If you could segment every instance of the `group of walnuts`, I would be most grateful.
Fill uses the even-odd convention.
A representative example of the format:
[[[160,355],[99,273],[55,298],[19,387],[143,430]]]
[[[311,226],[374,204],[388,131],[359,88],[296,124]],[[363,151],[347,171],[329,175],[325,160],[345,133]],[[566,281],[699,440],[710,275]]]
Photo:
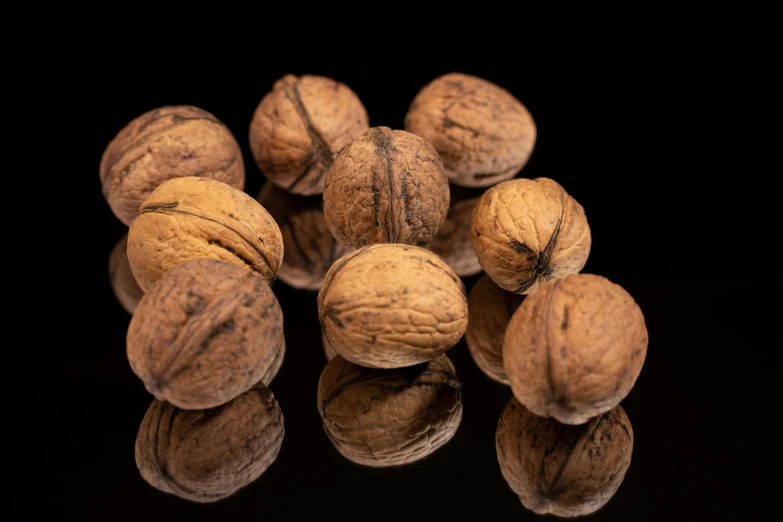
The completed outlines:
[[[435,78],[413,98],[402,130],[371,126],[362,102],[347,85],[320,76],[283,76],[258,104],[249,129],[250,149],[268,182],[255,199],[244,192],[244,165],[240,148],[230,131],[209,112],[190,106],[166,106],[141,115],[126,126],[106,148],[99,168],[104,194],[114,214],[130,228],[111,255],[110,270],[114,293],[132,316],[126,336],[129,365],[156,399],[144,417],[136,442],[136,461],[143,477],[155,487],[195,501],[213,501],[229,495],[260,476],[279,454],[284,432],[282,412],[268,386],[281,366],[285,351],[282,310],[270,286],[277,277],[299,289],[318,290],[317,305],[328,362],[318,382],[318,408],[327,435],[340,453],[360,465],[387,466],[412,462],[434,452],[454,435],[462,417],[462,385],[446,352],[464,336],[475,362],[489,377],[510,386],[513,394],[497,426],[496,447],[501,473],[525,506],[539,513],[576,516],[600,509],[618,488],[629,465],[633,441],[630,422],[619,404],[635,383],[645,358],[648,340],[643,314],[625,289],[598,275],[580,274],[591,248],[591,234],[582,206],[551,178],[512,179],[528,161],[536,139],[536,125],[525,107],[507,91],[483,79],[456,73]],[[485,272],[467,295],[461,278],[481,272]]]

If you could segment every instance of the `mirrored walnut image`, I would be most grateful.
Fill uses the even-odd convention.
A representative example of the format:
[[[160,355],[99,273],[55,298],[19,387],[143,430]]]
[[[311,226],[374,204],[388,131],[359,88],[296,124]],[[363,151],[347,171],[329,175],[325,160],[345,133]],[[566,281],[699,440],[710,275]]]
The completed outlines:
[[[471,223],[471,236],[475,252],[481,265],[487,274],[503,289],[517,294],[529,294],[538,288],[543,282],[579,272],[586,263],[591,245],[591,234],[583,208],[556,182],[548,178],[537,178],[533,180],[521,178],[501,183],[487,190],[481,197],[473,212]]]
[[[318,403],[325,431],[337,450],[348,459],[359,464],[378,467],[400,465],[416,461],[430,454],[448,442],[458,429],[462,415],[461,384],[457,378],[451,361],[444,355],[422,364],[402,369],[390,370],[369,369],[350,363],[337,354],[325,367],[319,380]]]
[[[109,259],[109,277],[111,286],[114,294],[120,304],[129,314],[133,314],[140,300],[144,294],[133,276],[127,256],[127,232],[118,242],[112,250]]]
[[[474,250],[470,233],[470,225],[473,210],[478,202],[481,193],[474,190],[465,189],[454,185],[450,185],[451,198],[446,220],[432,240],[425,247],[434,252],[453,268],[459,276],[466,277],[479,273],[482,269]]]
[[[274,294],[264,280],[230,263],[211,259],[193,259],[174,267],[142,299],[129,325],[126,340],[127,354],[132,370],[155,397],[185,409],[211,408],[227,402],[259,382],[269,384],[279,369],[285,352],[282,311]]]
[[[551,514],[562,517],[574,517],[594,512],[606,504],[619,488],[630,465],[633,443],[633,433],[630,422],[624,410],[619,405],[582,425],[571,426],[534,415],[512,398],[503,411],[496,432],[496,449],[501,471],[506,481],[525,507],[539,514]]]
[[[524,105],[506,90],[486,80],[465,74],[451,73],[437,78],[423,88],[414,99],[405,118],[405,129],[422,137],[433,145],[443,162],[447,176],[452,183],[469,187],[486,187],[511,178],[526,164],[533,150],[536,138],[536,126],[530,114]]]
[[[104,151],[100,165],[100,178],[104,196],[116,217],[128,226],[138,214],[140,205],[153,190],[169,179],[186,176],[206,177],[226,183],[240,190],[244,189],[245,173],[240,147],[229,129],[213,115],[199,108],[191,106],[165,106],[145,113],[133,120],[117,134]]]
[[[580,424],[613,408],[630,392],[640,373],[647,351],[648,335],[643,314],[633,298],[620,286],[601,276],[589,274],[575,274],[560,280],[549,281],[525,299],[512,317],[506,330],[503,349],[503,363],[514,394],[519,401],[535,414],[569,424]]]
[[[140,287],[147,293],[166,271],[184,261],[195,258],[210,258],[230,262],[260,276],[270,284],[274,281],[283,258],[284,247],[280,230],[274,219],[254,198],[222,182],[196,177],[186,177],[169,180],[158,187],[142,204],[139,215],[130,225],[128,241],[128,257],[133,274]]]
[[[450,201],[448,182],[437,154],[430,144],[414,134],[385,127],[373,127],[340,150],[327,175],[323,195],[325,215],[328,227],[337,240],[357,248],[377,243],[399,243],[422,245],[429,243],[446,219]]]
[[[368,129],[369,123],[367,112],[356,94],[347,86],[330,78],[311,75],[300,76],[287,75],[276,81],[271,92],[265,95],[255,110],[249,129],[250,148],[258,166],[268,179],[292,193],[307,195],[320,194],[323,190],[326,173],[332,164],[334,157],[341,148]]]
[[[183,410],[163,401],[155,400],[145,414],[136,439],[135,454],[136,464],[144,480],[157,489],[194,502],[213,502],[229,496],[260,477],[275,460],[280,450],[284,436],[284,422],[281,410],[271,391],[261,385],[248,391],[222,406],[205,410]]]
[[[464,285],[454,271],[433,253],[420,247],[396,244],[379,244],[359,249],[338,260],[328,272],[318,295],[318,308],[322,329],[332,347],[347,360],[370,368],[395,368],[409,366],[433,359],[456,344],[467,328],[468,311]]]

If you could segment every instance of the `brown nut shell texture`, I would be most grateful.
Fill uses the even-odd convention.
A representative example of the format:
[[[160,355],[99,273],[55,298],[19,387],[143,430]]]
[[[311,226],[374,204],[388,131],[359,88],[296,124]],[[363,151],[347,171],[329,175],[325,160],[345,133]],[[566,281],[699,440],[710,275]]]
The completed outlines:
[[[546,281],[577,273],[585,266],[591,246],[591,234],[583,207],[556,182],[548,178],[537,178],[533,180],[521,178],[501,183],[487,190],[481,197],[473,213],[471,223],[471,235],[475,252],[486,273],[503,289],[514,293],[529,294]]]
[[[600,276],[589,274],[577,274],[546,283],[534,293],[528,296],[512,317],[505,334],[503,353],[504,366],[514,394],[521,403],[537,415],[554,418],[565,424],[580,424],[613,408],[629,393],[641,371],[648,347],[648,334],[642,312],[631,296],[621,287]]]
[[[396,244],[379,244],[356,250],[337,261],[327,274],[318,296],[319,317],[323,331],[332,347],[347,360],[370,368],[393,368],[409,366],[433,359],[456,344],[467,328],[468,312],[464,285],[451,268],[430,251],[419,247]]]
[[[344,84],[329,78],[311,75],[300,76],[286,75],[275,83],[271,92],[265,95],[256,109],[249,130],[250,148],[258,166],[268,179],[293,193],[304,195],[320,194],[323,190],[325,176],[333,161],[334,157],[341,148],[368,129],[369,121],[366,110],[354,92]]]
[[[245,173],[241,150],[230,130],[213,115],[202,109],[191,106],[165,106],[148,112],[134,119],[116,135],[104,151],[100,165],[100,177],[103,193],[114,214],[127,226],[138,214],[140,205],[153,190],[169,179],[186,176],[206,177],[226,183],[240,190],[244,189]]]
[[[438,231],[426,248],[433,251],[455,270],[458,275],[462,277],[470,276],[481,272],[482,268],[475,253],[472,242],[470,229],[473,210],[478,202],[480,194],[476,194],[460,187],[450,185],[451,199],[445,222]]]
[[[135,450],[136,463],[144,480],[157,489],[196,502],[213,502],[229,496],[260,477],[276,459],[284,439],[284,420],[280,408],[271,391],[259,385],[222,406],[205,410],[183,410],[163,401],[155,400],[146,412],[137,436]]]
[[[284,247],[280,229],[269,213],[253,198],[243,192],[223,183],[203,178],[186,177],[173,179],[162,184],[143,202],[139,215],[129,228],[128,255],[132,271],[140,287],[146,292],[157,282],[166,271],[184,261],[195,258],[211,258],[230,262],[262,277],[271,284],[274,280],[283,258]]]
[[[445,221],[450,202],[448,182],[443,170],[443,165],[436,152],[429,143],[414,134],[385,127],[373,127],[347,145],[340,151],[327,175],[323,196],[325,217],[330,230],[337,240],[357,248],[378,243],[399,243],[422,245],[429,243]]]
[[[143,297],[129,325],[126,340],[128,358],[132,369],[154,396],[185,409],[209,408],[223,404],[249,389],[260,381],[269,385],[282,363],[285,350],[282,311],[271,289],[263,280],[232,264],[212,259],[194,259],[181,264],[169,271],[153,289]]]
[[[112,250],[109,259],[109,277],[111,286],[114,294],[120,304],[129,314],[133,314],[140,300],[144,294],[135,279],[131,270],[127,255],[127,232],[118,242]]]
[[[437,78],[423,88],[413,100],[405,119],[405,129],[422,137],[433,145],[443,162],[447,176],[452,183],[469,187],[486,187],[511,178],[525,166],[532,152],[536,138],[536,127],[532,117],[524,105],[506,90],[489,81],[465,74],[451,73]]]
[[[350,363],[338,355],[331,360],[321,374],[318,390],[318,404],[325,431],[337,450],[348,459],[362,465],[379,467],[406,464],[427,456],[448,442],[458,429],[462,415],[462,402],[461,385],[450,360],[444,355],[422,364],[402,369],[390,370],[369,369]]]

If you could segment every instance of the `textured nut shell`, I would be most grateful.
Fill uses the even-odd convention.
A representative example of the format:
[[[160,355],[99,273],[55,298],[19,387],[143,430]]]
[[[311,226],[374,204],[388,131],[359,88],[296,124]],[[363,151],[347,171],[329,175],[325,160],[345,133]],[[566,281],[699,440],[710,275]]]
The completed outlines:
[[[340,151],[327,175],[324,191],[324,211],[328,227],[337,240],[357,248],[377,243],[400,243],[424,245],[430,241],[445,221],[450,201],[448,182],[441,162],[432,146],[419,137],[408,132],[375,126],[347,145]]]
[[[268,179],[291,192],[304,195],[320,194],[323,190],[325,176],[337,152],[353,139],[368,129],[369,123],[367,112],[356,94],[347,86],[329,78],[307,75],[298,78],[292,75],[286,75],[275,83],[271,92],[265,95],[256,109],[249,130],[250,147],[258,166]]]
[[[153,289],[143,297],[129,325],[126,340],[128,358],[132,369],[142,380],[150,393],[181,408],[192,409],[210,408],[225,403],[249,389],[264,378],[264,384],[269,384],[280,366],[285,349],[282,312],[274,294],[263,280],[229,263],[210,259],[196,259],[181,264],[169,271]]]
[[[109,277],[111,286],[114,294],[121,305],[129,314],[133,314],[140,300],[144,294],[133,276],[127,256],[127,232],[118,242],[112,250],[109,259]]]
[[[240,147],[229,129],[210,113],[194,106],[167,106],[149,111],[133,120],[117,134],[104,151],[100,165],[100,177],[103,193],[113,212],[124,224],[129,225],[138,214],[140,205],[152,191],[165,181],[176,177],[193,176],[216,179],[243,190],[245,181],[245,171]]]
[[[325,334],[322,331],[322,342],[325,356],[327,361],[331,361],[334,357],[338,355],[336,351],[331,345],[328,340]]]
[[[504,290],[528,295],[546,281],[577,273],[584,267],[591,247],[591,234],[583,208],[556,182],[548,178],[526,179],[521,178],[498,184],[484,192],[474,210],[471,222],[471,235],[475,252],[481,265],[488,275]]]
[[[281,410],[271,391],[261,386],[252,389],[222,406],[207,410],[183,410],[163,401],[155,400],[145,414],[136,439],[135,458],[142,477],[155,488],[195,502],[213,502],[228,496],[257,479],[275,460],[280,450],[284,436],[284,422]]]
[[[283,241],[277,223],[257,201],[243,192],[220,182],[203,178],[187,177],[173,179],[162,184],[143,202],[139,215],[129,228],[128,255],[132,271],[140,287],[147,293],[166,271],[184,261],[195,258],[211,258],[227,261],[262,276],[269,283],[274,281],[283,258]]]
[[[442,159],[448,179],[455,184],[471,187],[486,187],[513,177],[527,162],[533,150],[536,138],[536,126],[525,106],[506,90],[488,81],[469,75],[453,73],[439,77],[424,87],[413,100],[405,119],[405,129],[422,137],[433,145]]]
[[[472,196],[459,187],[451,186],[451,201],[445,221],[431,241],[426,247],[434,252],[450,266],[454,269],[459,276],[465,277],[477,274],[482,268],[474,251],[470,232],[472,212],[479,200],[478,195]]]
[[[318,296],[318,309],[322,328],[333,348],[346,359],[360,365],[373,368],[393,368],[409,366],[433,359],[456,344],[465,332],[468,320],[467,301],[464,286],[453,270],[434,254],[420,247],[395,244],[379,244],[356,250],[337,261],[327,274]]]
[[[350,363],[338,355],[331,360],[321,374],[318,390],[318,404],[325,431],[338,451],[352,462],[369,466],[391,466],[409,463],[429,455],[450,440],[459,427],[462,415],[462,403],[461,386],[450,360],[444,355],[420,365],[396,370],[373,370]]]
[[[503,411],[496,431],[496,451],[502,474],[511,488],[519,497],[524,506],[539,514],[553,514],[564,518],[590,514],[605,505],[619,488],[630,465],[633,443],[633,433],[630,421],[620,405],[580,426],[569,426],[533,414],[512,398]]]
[[[589,274],[578,274],[544,284],[527,298],[513,315],[506,331],[503,350],[504,366],[514,394],[521,403],[537,415],[554,418],[566,424],[580,424],[613,408],[630,392],[640,372],[646,356],[648,335],[643,315],[639,307],[624,289],[601,276]]]

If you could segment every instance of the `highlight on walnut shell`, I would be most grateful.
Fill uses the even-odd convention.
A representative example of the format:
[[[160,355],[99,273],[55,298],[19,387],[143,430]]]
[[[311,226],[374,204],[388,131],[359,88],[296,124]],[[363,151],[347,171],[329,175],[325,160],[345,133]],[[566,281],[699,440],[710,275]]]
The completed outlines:
[[[139,286],[135,279],[131,270],[127,255],[127,232],[117,243],[111,252],[109,260],[109,278],[111,287],[116,298],[120,304],[128,313],[132,315],[144,293]]]
[[[298,77],[288,74],[276,81],[271,91],[265,95],[255,110],[249,129],[250,148],[258,166],[268,179],[292,193],[304,195],[320,194],[323,190],[325,176],[335,156],[346,144],[369,128],[369,120],[366,110],[357,95],[347,86],[330,78],[312,75]]]
[[[457,379],[454,367],[445,354],[425,363],[401,369],[391,370],[368,369],[349,362],[337,354],[327,365],[320,376],[318,391],[318,404],[325,431],[336,449],[349,460],[358,464],[377,467],[394,466],[414,462],[431,454],[450,440],[458,429],[462,415],[461,382]]]
[[[484,79],[460,73],[450,73],[437,78],[421,89],[411,104],[405,119],[405,129],[422,137],[433,145],[443,162],[446,174],[452,183],[468,187],[486,187],[511,178],[525,166],[534,148],[536,137],[536,124],[525,106],[505,89]]]
[[[150,393],[183,409],[200,409],[214,407],[225,403],[249,389],[260,381],[268,386],[281,366],[285,351],[282,311],[271,289],[262,279],[230,263],[211,259],[194,259],[181,264],[169,271],[152,290],[143,297],[129,325],[126,340],[127,355],[133,372],[141,379]]]
[[[498,423],[496,434],[497,457],[503,477],[525,507],[539,514],[551,514],[562,517],[574,517],[593,513],[606,504],[618,490],[630,465],[634,439],[631,424],[624,410],[619,405],[579,426],[570,426],[532,414],[513,397],[506,406]]]
[[[604,277],[590,274],[575,274],[560,280],[549,281],[527,297],[514,314],[506,330],[503,349],[503,361],[514,395],[524,406],[537,415],[553,418],[565,424],[580,424],[615,407],[631,390],[641,371],[647,353],[648,335],[642,311],[628,292]]]
[[[410,133],[385,127],[374,127],[352,141],[340,151],[327,175],[323,196],[325,218],[330,231],[338,241],[356,248],[377,243],[399,243],[422,245],[429,243],[445,221],[450,201],[448,182],[441,161],[432,146],[420,137]]]
[[[529,294],[546,281],[578,273],[586,263],[591,245],[591,234],[583,207],[556,182],[548,178],[525,179],[521,178],[501,183],[487,190],[481,197],[474,210],[471,221],[471,235],[474,249],[481,265],[487,274],[503,289],[514,293]]]
[[[327,274],[318,295],[318,310],[322,329],[332,347],[344,358],[359,365],[374,368],[394,368],[410,366],[431,360],[455,345],[464,334],[468,321],[468,311],[464,285],[454,271],[433,253],[420,247],[396,244],[378,244],[356,250],[337,261]]]
[[[284,247],[280,230],[276,222],[260,203],[245,193],[219,181],[194,177],[184,177],[170,180],[159,186],[142,204],[139,215],[130,225],[128,243],[128,258],[135,278],[142,290],[148,292],[166,271],[187,260],[197,258],[210,258],[229,262],[260,276],[270,284],[274,281],[283,258]]]
[[[474,250],[470,233],[470,226],[473,210],[478,202],[481,193],[450,184],[450,204],[445,221],[433,238],[425,247],[435,253],[456,271],[458,276],[465,277],[479,273],[482,269]]]
[[[140,206],[153,190],[164,182],[177,177],[194,176],[214,179],[228,184],[240,190],[244,189],[245,177],[244,165],[240,147],[230,130],[211,113],[193,106],[165,106],[147,112],[133,120],[121,130],[105,149],[100,164],[100,178],[104,196],[116,217],[128,226],[138,214]]]

